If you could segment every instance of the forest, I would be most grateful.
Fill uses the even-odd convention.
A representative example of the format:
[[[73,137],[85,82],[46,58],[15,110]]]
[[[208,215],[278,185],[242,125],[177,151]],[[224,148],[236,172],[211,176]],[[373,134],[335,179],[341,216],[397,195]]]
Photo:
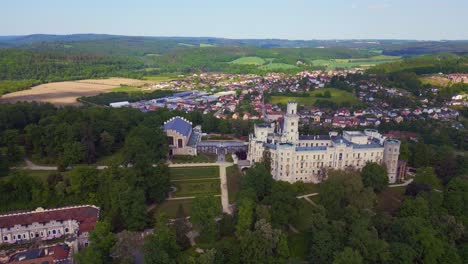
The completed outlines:
[[[10,92],[26,89],[34,85],[51,82],[74,80],[93,78],[114,77],[124,77],[137,78],[142,75],[136,72],[144,67],[143,62],[136,58],[122,57],[114,57],[99,55],[91,55],[81,54],[67,55],[62,53],[40,52],[34,52],[9,49],[0,49],[0,95]]]

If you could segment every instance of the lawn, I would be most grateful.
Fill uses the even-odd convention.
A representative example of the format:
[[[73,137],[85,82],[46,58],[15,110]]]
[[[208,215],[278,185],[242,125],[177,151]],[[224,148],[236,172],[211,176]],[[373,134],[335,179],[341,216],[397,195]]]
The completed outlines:
[[[201,153],[195,156],[185,155],[177,155],[173,156],[172,160],[172,163],[207,163],[216,162],[217,158],[215,154],[207,154]]]
[[[185,181],[171,182],[172,185],[178,189],[174,194],[175,197],[189,197],[204,194],[220,194],[220,179],[214,179],[212,180],[197,180]]]
[[[226,168],[227,180],[229,198],[229,202],[231,203],[235,202],[237,194],[240,190],[242,173],[241,173],[236,165],[231,166]]]
[[[289,101],[294,100],[300,105],[312,106],[317,100],[321,100],[332,101],[338,104],[341,104],[345,102],[349,102],[350,104],[357,103],[358,99],[351,93],[341,90],[333,88],[324,88],[308,92],[309,96],[307,97],[280,96],[271,96],[271,103],[274,104],[279,104],[277,103],[285,104]],[[318,97],[314,96],[318,94],[322,94],[326,91],[329,91],[331,94],[331,98],[326,98]]]
[[[302,184],[298,191],[298,195],[303,195],[312,193],[316,193],[319,192],[320,188],[320,184],[309,183],[305,183],[303,184]]]
[[[258,57],[241,57],[229,63],[235,64],[250,65],[261,65],[265,64],[266,61],[262,58]]]
[[[172,200],[166,201],[156,207],[155,212],[156,215],[163,213],[164,213],[170,218],[176,218],[179,206],[181,205],[184,210],[186,216],[190,215],[192,206],[192,203],[193,199],[187,199],[183,200]]]
[[[214,178],[219,177],[219,167],[217,166],[208,166],[204,167],[185,167],[177,168],[173,167],[169,168],[170,170],[170,176],[171,180],[197,179],[204,178]]]

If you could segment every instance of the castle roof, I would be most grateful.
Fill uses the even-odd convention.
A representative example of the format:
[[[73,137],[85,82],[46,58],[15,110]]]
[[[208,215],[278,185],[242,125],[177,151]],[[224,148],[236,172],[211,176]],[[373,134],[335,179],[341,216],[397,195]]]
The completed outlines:
[[[190,134],[192,129],[192,123],[181,117],[177,116],[178,117],[174,117],[164,123],[164,130],[174,130],[182,135],[186,136],[187,138]]]

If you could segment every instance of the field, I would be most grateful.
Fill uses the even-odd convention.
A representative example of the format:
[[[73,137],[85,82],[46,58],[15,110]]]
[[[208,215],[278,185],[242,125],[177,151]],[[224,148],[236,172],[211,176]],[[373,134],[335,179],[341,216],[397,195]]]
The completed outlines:
[[[81,105],[76,99],[83,96],[93,96],[102,93],[109,92],[122,85],[137,86],[145,84],[144,81],[134,79],[118,78],[111,78],[109,79],[86,80],[74,81],[70,81],[51,83],[35,86],[30,89],[7,94],[1,97],[0,98],[0,103],[12,103],[20,101],[29,101],[46,102],[58,105]]]
[[[295,66],[290,64],[280,63],[268,63],[270,64],[263,65],[261,68],[265,70],[270,70],[287,69],[293,69],[297,67]]]
[[[434,85],[439,87],[443,87],[447,86],[450,82],[450,80],[444,77],[435,75],[430,75],[432,76],[426,76],[420,77],[420,79],[423,84],[427,84]]]
[[[355,67],[366,68],[379,64],[384,63],[395,61],[401,58],[397,56],[391,56],[379,55],[368,58],[344,59],[320,60],[313,60],[311,65],[324,67],[328,70],[332,70],[338,68],[351,68]]]
[[[250,65],[257,65],[257,66],[265,64],[266,61],[262,58],[258,57],[241,57],[229,63],[235,64]]]
[[[175,167],[170,168],[171,181],[172,180],[180,180],[193,179],[210,178],[214,178],[219,177],[219,167],[217,166],[209,166],[205,167],[187,167],[173,168]]]
[[[352,94],[348,92],[341,90],[333,88],[324,88],[313,91],[310,91],[308,97],[303,97],[281,96],[271,96],[271,103],[276,104],[280,103],[283,104],[287,104],[288,101],[292,100],[296,101],[299,105],[312,106],[317,100],[321,100],[332,101],[338,104],[345,103],[343,102],[348,102],[352,104],[358,102],[358,99]],[[314,97],[318,94],[323,94],[325,91],[329,91],[331,94],[331,98]]]

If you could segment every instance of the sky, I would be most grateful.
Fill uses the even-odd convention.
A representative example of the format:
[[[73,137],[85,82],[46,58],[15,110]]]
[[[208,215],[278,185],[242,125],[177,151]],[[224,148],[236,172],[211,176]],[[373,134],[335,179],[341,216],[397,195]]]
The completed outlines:
[[[244,38],[319,39],[410,39],[427,40],[468,39],[468,0],[303,0],[239,0],[233,1],[219,0],[44,0],[0,0],[0,35],[57,34],[94,33],[139,36],[176,36]]]

